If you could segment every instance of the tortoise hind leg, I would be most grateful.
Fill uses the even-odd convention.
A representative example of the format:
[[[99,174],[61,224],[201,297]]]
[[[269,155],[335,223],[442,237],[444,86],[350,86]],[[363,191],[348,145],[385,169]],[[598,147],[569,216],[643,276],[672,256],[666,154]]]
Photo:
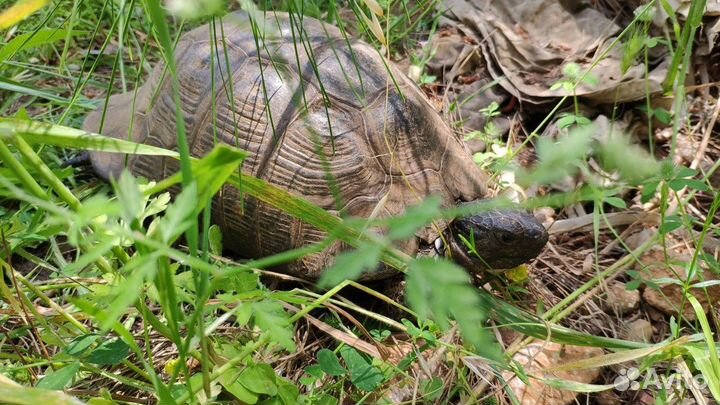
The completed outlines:
[[[103,113],[103,108],[94,111],[86,117],[82,129],[86,131],[95,133],[99,132],[108,137],[142,143],[144,139],[145,119],[144,111],[146,107],[142,101],[144,97],[142,92],[138,92],[136,102],[132,103],[136,93],[131,91],[125,93],[111,96],[105,114],[102,131],[99,131]],[[126,155],[121,153],[97,152],[90,152],[90,159],[94,169],[99,176],[107,180],[118,177],[126,163]],[[133,127],[131,137],[129,134],[131,122]],[[133,105],[136,109],[133,115]]]

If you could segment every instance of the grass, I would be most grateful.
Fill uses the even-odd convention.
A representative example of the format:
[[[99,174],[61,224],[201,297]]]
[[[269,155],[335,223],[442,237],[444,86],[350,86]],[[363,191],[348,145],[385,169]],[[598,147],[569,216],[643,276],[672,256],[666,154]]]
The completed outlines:
[[[715,284],[700,269],[718,274],[717,259],[698,248],[675,279],[653,280],[636,264],[646,251],[660,245],[670,269],[673,231],[686,230],[696,246],[720,235],[717,219],[720,198],[708,181],[717,164],[705,174],[648,157],[621,138],[599,147],[583,127],[576,96],[570,132],[558,141],[539,137],[537,129],[525,143],[534,145],[539,159],[532,171],[518,175],[523,186],[551,187],[562,176],[587,174],[591,157],[597,159],[605,171],[620,175],[611,188],[590,182],[577,190],[530,199],[529,207],[586,205],[593,211],[591,272],[577,279],[572,291],[534,303],[532,281],[491,280],[500,290],[493,293],[471,286],[464,271],[451,262],[412,258],[394,247],[392,239],[365,232],[369,224],[336,217],[307,201],[252,176],[236,176],[246,154],[221,145],[200,160],[189,156],[181,108],[177,108],[178,152],[96,137],[77,130],[90,109],[103,106],[104,95],[132,90],[145,80],[155,62],[166,61],[176,102],[180,85],[170,56],[180,33],[214,18],[183,21],[168,16],[158,1],[132,2],[51,2],[4,32],[5,43],[0,50],[0,173],[2,265],[0,328],[0,398],[11,403],[74,403],[74,397],[95,403],[319,403],[376,403],[394,389],[408,389],[418,403],[469,403],[489,395],[504,400],[503,385],[494,378],[492,390],[469,364],[479,360],[482,370],[498,378],[503,370],[527,374],[511,357],[532,339],[605,349],[607,354],[564,366],[570,370],[637,363],[642,370],[680,365],[707,378],[710,395],[717,399],[720,373],[715,347],[716,313],[707,318],[692,291],[710,291]],[[225,181],[247,194],[329,233],[328,239],[316,245],[238,263],[221,257],[223,241],[217,227],[210,224],[207,206]],[[602,292],[604,283],[614,278],[656,289],[668,284],[682,285],[686,304],[698,315],[697,322],[675,319],[655,344],[635,342],[577,327]],[[358,21],[347,27],[390,55],[413,49],[413,37],[435,29],[434,2],[376,2],[352,3]],[[159,183],[146,183],[126,174],[112,185],[85,179],[61,163],[80,150],[122,151],[178,157],[182,172]],[[357,248],[342,255],[320,282],[321,291],[306,283],[290,283],[288,288],[268,288],[268,281],[284,284],[289,277],[274,275],[273,266],[319,251],[337,240]],[[660,233],[635,248],[628,247],[624,232],[610,224],[607,211],[624,211],[634,197],[657,207]],[[501,206],[501,200],[449,210],[430,200],[402,217],[382,222],[400,240],[431,221]],[[368,286],[348,280],[382,262],[406,274],[408,308]],[[694,2],[690,20],[673,33],[673,62],[688,60],[703,4]],[[340,5],[330,2],[286,2],[260,5],[339,21]],[[613,388],[607,382],[583,385],[533,374],[547,385],[587,393]],[[681,69],[667,82],[676,97],[675,116],[682,116],[686,70]],[[402,313],[394,319],[379,310],[360,305],[370,296]],[[591,73],[570,70],[561,85],[572,90]],[[688,129],[674,120],[672,148]],[[602,253],[612,241],[629,253],[620,256]],[[562,276],[573,273],[572,253],[552,266],[567,266]],[[419,378],[432,361],[442,364],[430,378]],[[500,345],[493,336],[500,330],[516,337]],[[660,401],[672,393],[662,389],[652,392]],[[633,23],[644,28],[632,35],[648,35],[640,17]],[[171,200],[167,190],[180,185],[182,190]],[[546,119],[556,120],[562,100]],[[407,344],[393,344],[392,334]],[[490,168],[503,168],[501,160]]]

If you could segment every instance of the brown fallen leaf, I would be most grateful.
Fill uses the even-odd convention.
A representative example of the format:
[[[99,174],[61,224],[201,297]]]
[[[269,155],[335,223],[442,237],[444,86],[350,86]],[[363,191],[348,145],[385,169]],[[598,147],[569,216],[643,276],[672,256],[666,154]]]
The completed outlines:
[[[622,337],[627,340],[648,343],[652,341],[653,334],[655,333],[654,329],[651,323],[644,319],[640,318],[623,325],[622,333]]]
[[[523,367],[526,374],[530,376],[529,384],[525,384],[514,373],[507,371],[502,374],[509,387],[522,405],[562,405],[572,403],[579,393],[549,387],[535,377],[548,378],[566,380],[582,383],[592,383],[600,374],[601,368],[592,368],[554,371],[548,372],[549,368],[593,357],[603,355],[603,350],[599,348],[562,345],[550,342],[533,342],[515,354],[512,358]]]
[[[637,308],[640,300],[640,293],[636,290],[629,290],[626,288],[626,284],[618,281],[610,281],[606,287],[606,293],[602,302],[602,307],[605,312],[613,314],[626,315]]]
[[[657,248],[649,251],[639,259],[641,263],[635,267],[640,271],[643,278],[648,281],[666,278],[676,279],[682,282],[688,277],[683,265],[689,263],[692,257],[688,254],[678,253],[668,250],[668,256],[667,263],[662,249]],[[683,296],[683,286],[674,283],[661,285],[656,288],[649,286],[645,286],[642,296],[646,303],[667,315],[678,316],[682,305],[682,316],[689,321],[696,320],[696,315],[692,307]],[[704,289],[691,287],[690,292],[698,300],[706,313],[712,305],[720,300],[720,285],[714,285]],[[706,270],[701,270],[704,282],[718,279],[714,274]],[[699,282],[701,280],[694,280],[691,284]]]

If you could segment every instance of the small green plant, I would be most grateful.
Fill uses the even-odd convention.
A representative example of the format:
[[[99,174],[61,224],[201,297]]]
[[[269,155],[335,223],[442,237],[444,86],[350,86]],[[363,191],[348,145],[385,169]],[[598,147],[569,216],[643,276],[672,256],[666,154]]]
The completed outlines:
[[[578,98],[576,93],[577,87],[583,84],[593,86],[597,84],[598,80],[595,76],[588,72],[583,73],[577,63],[569,63],[563,67],[563,73],[564,79],[557,82],[551,86],[550,90],[555,90],[562,89],[567,92],[572,92],[574,107],[574,113],[561,113],[557,122],[559,128],[568,128],[574,125],[581,126],[587,125],[591,122],[588,118],[581,115],[580,111]]]
[[[660,39],[648,36],[648,32],[652,23],[656,11],[656,7],[650,7],[643,5],[637,8],[634,12],[635,18],[631,31],[628,35],[626,40],[623,44],[623,57],[621,63],[621,70],[623,74],[633,65],[638,57],[643,53],[645,62],[647,62],[647,51],[657,46],[661,41]]]
[[[409,55],[410,59],[409,77],[418,79],[419,85],[429,85],[435,83],[437,79],[436,76],[428,74],[425,69],[430,60],[435,56],[436,50],[434,47],[424,47],[422,50],[414,52]]]
[[[481,109],[478,111],[486,117],[486,122],[482,131],[473,131],[467,134],[464,139],[466,141],[477,139],[483,140],[485,142],[492,142],[496,140],[500,134],[496,124],[495,124],[493,119],[501,115],[500,107],[497,102],[493,101],[488,106]]]
[[[473,158],[474,162],[482,169],[490,169],[494,172],[503,167],[509,156],[509,149],[496,141],[489,143],[489,151],[474,153]]]
[[[486,122],[482,131],[472,131],[465,136],[463,140],[468,141],[477,139],[483,141],[486,145],[486,151],[473,154],[474,162],[484,169],[488,169],[495,165],[495,169],[503,167],[508,155],[508,148],[500,141],[500,130],[497,126],[494,119],[502,114],[498,103],[493,101],[488,106],[481,109],[480,111],[486,118]]]
[[[433,75],[425,74],[427,73],[422,73],[419,80],[419,85],[430,85],[434,83],[437,79],[437,77]]]
[[[349,381],[359,394],[363,394],[375,391],[388,377],[376,363],[350,346],[341,346],[336,352],[326,349],[319,350],[316,355],[317,363],[309,366],[305,370],[306,374],[301,383],[309,387],[313,387],[328,377]],[[324,401],[333,401],[329,398],[334,399],[336,404],[337,399],[326,392],[319,397]],[[312,390],[309,397],[316,397]]]
[[[672,120],[672,113],[662,107],[652,108],[646,105],[637,107],[638,110],[643,112],[648,115],[648,119],[656,119],[660,122],[665,125],[671,124]]]
[[[297,387],[289,381],[277,375],[270,365],[261,363],[243,367],[239,367],[233,368],[224,373],[219,377],[218,381],[221,386],[236,399],[246,404],[267,403],[272,403],[282,405],[291,405],[300,403],[302,398]],[[200,380],[196,379],[195,384],[201,384]],[[217,394],[220,393],[218,389]]]
[[[430,348],[436,347],[438,344],[437,334],[440,330],[438,326],[431,320],[419,320],[417,325],[407,319],[403,319],[401,323],[406,327],[408,335],[416,342],[422,341]]]
[[[664,164],[660,172],[656,175],[650,178],[643,184],[642,201],[644,203],[649,202],[661,186],[661,193],[666,194],[671,191],[678,192],[685,188],[700,191],[709,192],[710,188],[706,182],[697,178],[698,171],[690,168],[674,166],[669,164]]]

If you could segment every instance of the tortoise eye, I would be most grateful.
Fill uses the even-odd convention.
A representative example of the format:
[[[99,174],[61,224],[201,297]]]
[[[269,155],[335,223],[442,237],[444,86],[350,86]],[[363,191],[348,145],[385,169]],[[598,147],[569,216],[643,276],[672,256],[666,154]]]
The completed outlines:
[[[503,243],[510,244],[516,241],[513,235],[507,232],[502,232],[500,236],[500,239]]]

